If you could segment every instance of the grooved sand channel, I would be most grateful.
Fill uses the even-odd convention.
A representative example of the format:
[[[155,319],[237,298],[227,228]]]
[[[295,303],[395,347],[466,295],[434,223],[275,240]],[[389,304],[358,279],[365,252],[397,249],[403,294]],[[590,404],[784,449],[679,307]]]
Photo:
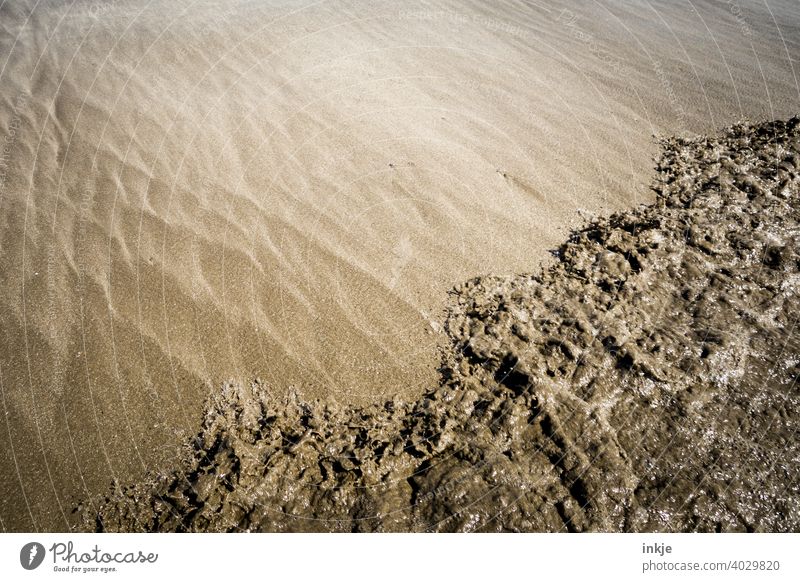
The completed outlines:
[[[179,463],[182,443],[198,432],[206,400],[218,399],[223,382],[246,387],[258,376],[270,407],[295,390],[301,402],[319,399],[336,408],[380,406],[387,401],[417,402],[440,382],[441,349],[452,349],[444,327],[449,289],[476,276],[529,272],[553,260],[550,251],[586,220],[655,201],[649,188],[658,135],[712,133],[745,117],[760,120],[786,119],[797,113],[800,94],[796,72],[800,51],[800,17],[794,0],[752,3],[668,1],[528,2],[445,2],[122,0],[116,2],[15,0],[0,3],[0,498],[0,527],[6,530],[66,530],[83,525],[74,505],[106,492],[110,482],[135,483],[156,471],[172,472]],[[614,524],[612,514],[587,523]]]

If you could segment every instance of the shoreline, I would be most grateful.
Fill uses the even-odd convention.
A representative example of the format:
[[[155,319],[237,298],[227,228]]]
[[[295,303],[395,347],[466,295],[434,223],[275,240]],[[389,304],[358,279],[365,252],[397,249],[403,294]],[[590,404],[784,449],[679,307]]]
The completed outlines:
[[[558,251],[558,262],[537,274],[474,279],[454,289],[445,327],[452,346],[443,356],[441,384],[412,403],[396,400],[361,408],[303,400],[295,393],[276,401],[260,383],[226,385],[207,402],[203,423],[177,467],[81,504],[84,529],[104,531],[796,531],[800,526],[800,450],[797,379],[800,374],[800,341],[792,332],[791,314],[800,310],[800,119],[735,126],[714,137],[664,139],[654,181],[657,203],[599,219],[574,232]]]
[[[637,3],[528,2],[341,0],[303,5],[272,0],[127,0],[121,2],[17,0],[0,5],[3,95],[0,99],[0,398],[5,425],[0,430],[0,524],[8,531],[73,531],[79,524],[73,505],[106,492],[109,482],[136,483],[160,470],[174,469],[186,440],[199,432],[206,404],[226,381],[249,386],[254,377],[274,404],[295,387],[300,401],[334,400],[346,410],[396,399],[412,407],[443,380],[437,367],[454,339],[442,327],[452,285],[485,274],[528,273],[553,264],[552,250],[588,220],[655,201],[649,185],[658,136],[712,133],[743,118],[761,121],[788,118],[799,111],[797,2],[787,0],[737,7],[718,2],[686,6],[667,0]]]

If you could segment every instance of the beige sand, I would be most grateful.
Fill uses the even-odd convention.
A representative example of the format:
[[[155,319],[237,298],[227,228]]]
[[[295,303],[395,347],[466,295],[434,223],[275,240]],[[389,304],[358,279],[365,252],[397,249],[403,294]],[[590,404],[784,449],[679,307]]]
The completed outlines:
[[[169,468],[111,489],[81,505],[88,531],[383,531],[512,532],[607,531],[672,532],[798,531],[800,520],[800,340],[795,328],[800,294],[800,118],[752,125],[740,123],[717,136],[665,139],[654,177],[657,203],[615,213],[576,230],[558,250],[558,261],[533,274],[475,277],[452,294],[444,328],[451,342],[442,359],[442,383],[411,404],[391,400],[362,407],[305,401],[295,394],[279,401],[256,381],[248,385],[227,384],[214,392],[184,458]]]
[[[797,113],[800,91],[795,71],[800,54],[800,15],[792,0],[775,0],[753,7],[725,2],[604,2],[562,6],[552,2],[245,2],[143,1],[37,3],[30,0],[0,6],[0,299],[0,384],[5,425],[0,428],[0,518],[3,529],[68,529],[75,500],[103,490],[114,477],[128,480],[173,458],[183,430],[194,429],[205,397],[221,380],[260,377],[277,393],[294,384],[303,394],[357,403],[400,393],[411,400],[437,379],[439,325],[447,289],[477,274],[529,271],[581,220],[580,209],[594,215],[652,200],[648,187],[656,146],[649,134],[710,131],[745,115],[762,120]]]

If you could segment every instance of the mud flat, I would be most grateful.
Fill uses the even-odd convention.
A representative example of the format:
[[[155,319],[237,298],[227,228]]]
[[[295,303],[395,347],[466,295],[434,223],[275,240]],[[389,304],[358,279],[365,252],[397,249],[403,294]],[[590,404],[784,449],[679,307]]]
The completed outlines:
[[[123,531],[790,531],[800,529],[800,447],[798,415],[800,356],[796,317],[800,310],[800,198],[800,119],[735,126],[716,137],[665,139],[654,183],[657,203],[591,223],[559,247],[555,264],[539,274],[478,278],[453,290],[446,329],[453,345],[443,353],[442,383],[411,404],[397,399],[361,408],[305,401],[295,394],[276,400],[261,382],[226,385],[208,401],[203,423],[178,467],[134,485],[117,484],[109,494],[80,506],[86,529]]]
[[[336,401],[340,406],[363,407],[397,399],[416,403],[438,385],[445,298],[455,284],[485,274],[533,273],[554,260],[549,252],[587,220],[655,202],[650,182],[657,135],[708,134],[742,119],[786,119],[800,111],[800,14],[797,1],[729,2],[628,1],[340,0],[301,3],[282,0],[13,0],[0,3],[0,528],[7,531],[73,531],[79,524],[71,506],[105,492],[109,482],[134,483],[179,463],[181,444],[198,432],[206,403],[225,381],[247,386],[257,376],[271,403],[281,402],[293,387],[302,401]]]

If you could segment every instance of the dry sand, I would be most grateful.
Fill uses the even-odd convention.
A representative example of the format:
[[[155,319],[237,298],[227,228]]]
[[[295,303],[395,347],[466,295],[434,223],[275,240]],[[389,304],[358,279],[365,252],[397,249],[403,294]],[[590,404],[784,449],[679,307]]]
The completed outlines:
[[[184,432],[194,433],[204,399],[225,379],[245,383],[257,376],[279,397],[292,385],[303,395],[362,405],[398,394],[411,401],[438,382],[440,330],[447,289],[478,274],[531,271],[581,220],[578,210],[597,215],[654,200],[648,188],[656,145],[650,134],[710,131],[741,118],[771,119],[797,113],[800,95],[796,72],[800,51],[800,10],[789,0],[742,6],[734,2],[459,3],[333,2],[27,2],[0,4],[0,299],[0,385],[5,426],[0,428],[0,523],[4,529],[68,529],[79,519],[70,512],[77,500],[105,490],[111,479],[134,480],[173,461]]]

